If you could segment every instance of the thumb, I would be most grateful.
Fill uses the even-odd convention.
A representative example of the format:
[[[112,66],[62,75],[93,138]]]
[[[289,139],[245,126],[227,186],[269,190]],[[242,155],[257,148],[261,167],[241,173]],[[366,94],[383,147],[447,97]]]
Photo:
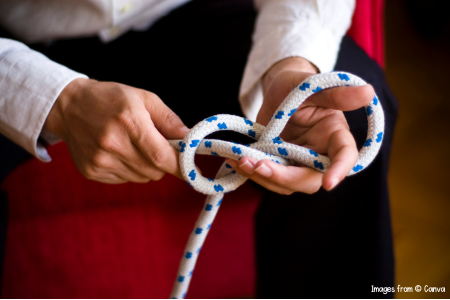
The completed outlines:
[[[303,104],[303,106],[317,106],[329,108],[337,110],[346,111],[350,111],[355,110],[368,104],[374,97],[375,92],[371,85],[363,85],[365,86],[352,87],[354,86],[346,87],[337,87],[323,90],[313,95],[306,100]]]
[[[147,111],[148,111],[155,126],[162,135],[167,139],[183,139],[190,129],[184,124],[177,114],[174,113],[157,95],[150,92],[145,91],[145,104]]]
[[[268,122],[269,124],[270,119],[274,112],[267,103],[265,100],[262,104],[257,116],[256,122],[264,126],[267,126]]]

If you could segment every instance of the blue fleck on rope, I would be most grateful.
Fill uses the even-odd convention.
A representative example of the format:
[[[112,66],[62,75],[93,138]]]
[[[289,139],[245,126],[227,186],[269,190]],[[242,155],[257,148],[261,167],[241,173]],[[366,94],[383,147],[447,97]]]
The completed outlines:
[[[293,165],[300,163],[323,173],[330,167],[330,159],[311,150],[297,145],[286,142],[279,137],[289,119],[300,105],[311,95],[324,89],[343,86],[361,86],[367,84],[364,80],[352,74],[344,72],[333,72],[311,76],[305,80],[292,90],[277,110],[266,127],[241,117],[223,114],[210,117],[200,122],[192,128],[183,140],[170,140],[169,144],[180,152],[180,166],[184,178],[196,191],[208,195],[204,206],[191,233],[181,260],[173,289],[170,298],[185,298],[198,256],[223,199],[224,194],[234,190],[244,183],[247,178],[235,172],[230,165],[223,163],[214,179],[204,178],[197,168],[194,161],[195,154],[214,155],[238,160],[245,156],[250,156],[258,160],[268,159],[284,165]],[[384,129],[384,113],[376,95],[366,107],[368,122],[368,133],[366,141],[359,153],[359,157],[354,167],[347,176],[355,174],[366,168],[373,160],[379,151],[382,142]],[[233,130],[253,138],[257,141],[249,145],[242,145],[220,140],[204,139],[207,135],[220,130]]]

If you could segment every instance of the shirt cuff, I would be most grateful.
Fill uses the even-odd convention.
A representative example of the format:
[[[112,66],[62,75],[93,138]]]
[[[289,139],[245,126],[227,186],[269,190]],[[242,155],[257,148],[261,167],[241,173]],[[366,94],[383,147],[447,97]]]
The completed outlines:
[[[72,81],[77,78],[87,78],[87,76],[76,72],[52,61],[43,55],[30,49],[22,43],[6,39],[0,39],[0,132],[10,139],[41,160],[47,162],[51,160],[44,146],[38,142],[45,121],[56,100],[64,88]],[[56,142],[54,134],[49,142]],[[42,137],[50,137],[44,133]]]
[[[259,12],[253,37],[253,45],[246,66],[241,84],[239,98],[244,115],[250,120],[255,121],[263,101],[262,84],[261,80],[264,75],[274,64],[288,57],[302,57],[314,64],[321,72],[328,72],[332,71],[336,62],[341,40],[351,23],[351,18],[353,11],[352,0],[335,0],[326,2],[327,5],[320,5],[314,1],[275,0],[277,1],[260,1]]]
[[[43,106],[41,114],[37,116],[36,128],[41,130],[36,130],[33,134],[31,138],[34,143],[32,144],[36,146],[32,149],[31,153],[35,155],[39,160],[46,162],[50,162],[51,158],[48,153],[44,145],[38,141],[41,137],[47,144],[52,145],[62,141],[60,137],[53,133],[44,129],[43,126],[48,115],[55,102],[62,91],[69,83],[78,78],[88,78],[87,76],[72,71],[72,74],[66,74],[66,77],[62,79],[58,86],[54,90],[47,103]]]
[[[316,33],[314,37],[308,38],[304,36],[295,36],[295,29],[292,27],[281,32],[274,33],[274,35],[284,35],[284,39],[279,38],[279,47],[269,52],[267,50],[274,41],[271,35],[260,41],[258,45],[255,45],[249,57],[241,85],[240,92],[240,102],[244,115],[250,120],[255,121],[258,113],[263,101],[262,82],[261,80],[265,73],[276,63],[286,58],[293,57],[301,57],[307,60],[313,64],[322,72],[328,72],[332,71],[336,62],[341,37],[337,42],[334,35],[326,30]]]

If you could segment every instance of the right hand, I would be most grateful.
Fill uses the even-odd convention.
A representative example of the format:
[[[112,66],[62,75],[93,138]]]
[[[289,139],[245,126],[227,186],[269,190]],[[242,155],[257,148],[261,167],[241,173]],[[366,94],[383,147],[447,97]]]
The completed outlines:
[[[144,182],[160,180],[166,172],[182,178],[178,161],[178,152],[170,146],[166,139],[182,139],[189,130],[175,113],[164,104],[158,96],[150,92],[113,82],[100,82],[89,79],[74,79],[62,92],[56,101],[48,116],[44,125],[45,129],[61,137],[67,144],[74,162],[78,169],[86,178],[106,183],[114,184],[128,182]]]
[[[331,164],[328,170],[323,174],[308,167],[300,166],[285,166],[274,162],[268,159],[258,161],[251,157],[242,157],[239,161],[231,160],[226,160],[238,173],[275,192],[288,195],[294,192],[301,192],[310,194],[318,191],[321,186],[327,190],[331,190],[346,177],[355,164],[358,158],[358,151],[355,141],[343,112],[357,109],[366,105],[374,98],[373,86],[368,85],[356,87],[335,87],[315,93],[302,103],[289,120],[280,136],[287,142],[302,146],[324,155],[328,155],[331,160]],[[308,61],[299,57],[292,57],[281,61],[274,65],[266,74],[263,80],[264,99],[256,121],[263,125],[267,125],[279,106],[295,86],[316,73],[314,66]]]

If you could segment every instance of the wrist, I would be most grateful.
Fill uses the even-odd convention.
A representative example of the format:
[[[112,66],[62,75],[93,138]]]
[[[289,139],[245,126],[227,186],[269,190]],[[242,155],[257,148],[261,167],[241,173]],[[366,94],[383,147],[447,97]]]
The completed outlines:
[[[278,62],[273,65],[265,74],[262,79],[263,90],[264,92],[268,89],[275,78],[281,73],[285,71],[295,71],[307,73],[311,73],[311,75],[320,73],[317,67],[313,64],[307,60],[301,57],[289,57]]]
[[[65,112],[70,102],[74,101],[75,97],[81,92],[81,90],[92,80],[83,78],[78,78],[70,82],[66,87],[65,87],[57,98],[53,106],[48,115],[43,127],[45,129],[60,137],[61,139],[65,140],[67,130],[65,124]]]

